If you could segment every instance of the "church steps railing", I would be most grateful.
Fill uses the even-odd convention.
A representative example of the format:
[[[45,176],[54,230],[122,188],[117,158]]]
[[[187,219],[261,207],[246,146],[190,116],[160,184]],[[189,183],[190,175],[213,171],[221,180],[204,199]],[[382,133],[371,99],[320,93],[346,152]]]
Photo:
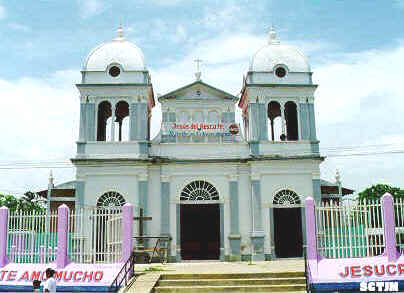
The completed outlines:
[[[123,283],[125,287],[129,284],[129,281],[133,282],[132,277],[136,278],[135,271],[135,254],[136,253],[132,252],[129,258],[124,264],[119,272],[109,287],[108,292],[116,292],[122,287]]]

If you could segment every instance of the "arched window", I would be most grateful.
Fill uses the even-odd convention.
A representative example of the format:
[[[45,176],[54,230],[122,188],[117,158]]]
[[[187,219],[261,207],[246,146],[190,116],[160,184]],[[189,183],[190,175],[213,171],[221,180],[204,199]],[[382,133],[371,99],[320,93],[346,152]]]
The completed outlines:
[[[203,113],[200,111],[196,111],[193,113],[193,117],[192,121],[194,124],[198,124],[198,126],[201,122],[205,122],[204,121]],[[200,136],[193,136],[192,139],[193,142],[204,142],[205,138],[206,137]]]
[[[219,115],[217,111],[211,111],[208,113],[208,117],[207,122],[210,124],[215,124],[219,122]],[[208,136],[208,142],[219,142],[220,137],[218,136]]]
[[[215,187],[211,184],[205,181],[199,180],[198,181],[194,181],[189,184],[185,187],[181,193],[180,198],[180,200],[219,200],[219,194]]]
[[[129,104],[125,101],[121,101],[116,104],[115,111],[115,126],[115,141],[128,141],[129,139]]]
[[[298,128],[297,111],[297,107],[295,103],[290,101],[285,104],[285,114],[286,126],[287,140],[298,140]]]
[[[105,101],[100,103],[98,107],[97,128],[97,141],[106,141],[107,139],[107,121],[112,115],[111,105],[109,102]]]
[[[177,122],[182,123],[188,123],[188,125],[191,121],[189,113],[186,111],[181,111],[178,116],[177,121]],[[178,136],[177,139],[178,142],[188,142],[190,141],[190,137],[188,136]]]
[[[112,191],[104,193],[102,196],[100,196],[97,202],[97,207],[118,207],[123,206],[126,202],[123,196],[120,194],[116,192]]]
[[[273,141],[280,141],[281,139],[282,129],[281,108],[279,103],[275,101],[273,101],[268,104],[268,119],[269,123],[268,132],[269,132],[268,137]]]
[[[274,207],[275,206],[286,207],[300,205],[301,203],[299,196],[293,191],[287,189],[279,191],[274,197],[273,202]]]

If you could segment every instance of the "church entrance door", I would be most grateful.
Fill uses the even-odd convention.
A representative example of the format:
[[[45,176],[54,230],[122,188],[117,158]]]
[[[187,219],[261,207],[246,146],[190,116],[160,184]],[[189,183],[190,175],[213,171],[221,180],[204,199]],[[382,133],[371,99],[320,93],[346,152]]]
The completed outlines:
[[[180,210],[181,242],[181,256],[183,260],[198,260],[219,259],[220,251],[220,211],[219,204],[181,204]]]
[[[302,257],[303,243],[302,236],[301,213],[301,208],[274,208],[274,228],[275,252],[276,256],[281,258],[294,257]]]

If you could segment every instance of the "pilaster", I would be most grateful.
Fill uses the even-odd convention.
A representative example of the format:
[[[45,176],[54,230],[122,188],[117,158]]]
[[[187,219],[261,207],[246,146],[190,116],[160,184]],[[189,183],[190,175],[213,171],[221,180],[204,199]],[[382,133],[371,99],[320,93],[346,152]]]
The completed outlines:
[[[261,196],[261,182],[258,174],[252,174],[251,176],[252,196],[251,194],[252,213],[253,211],[252,220],[252,226],[251,241],[253,246],[254,252],[254,256],[255,260],[265,260],[264,251],[264,238],[265,236],[262,223],[262,217],[261,213],[262,209]]]
[[[161,229],[160,234],[165,236],[170,234],[170,213],[169,215],[170,209],[170,187],[169,176],[166,176],[162,175],[161,178]]]
[[[239,217],[239,195],[238,180],[238,176],[234,175],[229,176],[230,203],[231,223],[231,231],[229,237],[232,259],[236,257],[240,258],[241,250],[241,241]]]

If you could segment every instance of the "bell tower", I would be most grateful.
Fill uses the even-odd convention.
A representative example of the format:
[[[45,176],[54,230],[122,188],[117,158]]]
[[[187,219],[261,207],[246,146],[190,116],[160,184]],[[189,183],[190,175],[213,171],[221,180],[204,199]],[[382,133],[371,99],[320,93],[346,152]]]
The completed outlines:
[[[86,59],[83,66],[81,83],[76,85],[80,93],[80,126],[79,139],[77,143],[77,158],[90,158],[94,157],[111,158],[118,156],[133,156],[146,155],[148,151],[148,144],[150,133],[150,124],[151,110],[155,105],[152,85],[150,75],[145,65],[143,51],[133,43],[124,38],[123,29],[119,27],[115,38],[101,44],[92,50]]]
[[[308,60],[304,54],[294,47],[280,42],[274,29],[270,28],[267,44],[257,51],[252,57],[247,75],[245,76],[239,106],[242,110],[246,136],[251,148],[252,153],[258,154],[260,144],[276,143],[287,144],[305,143],[310,146],[310,151],[318,154],[318,144],[316,133],[314,107],[314,93],[317,87],[312,81],[312,73]]]

